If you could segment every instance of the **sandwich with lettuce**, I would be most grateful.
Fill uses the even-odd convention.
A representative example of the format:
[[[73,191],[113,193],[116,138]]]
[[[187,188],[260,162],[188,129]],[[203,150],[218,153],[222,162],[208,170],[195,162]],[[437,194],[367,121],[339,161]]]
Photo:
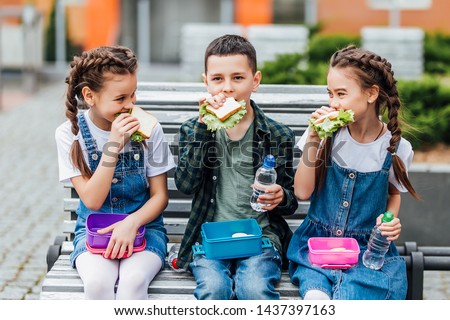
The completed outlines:
[[[329,137],[340,128],[354,121],[354,112],[351,110],[340,110],[336,111],[333,111],[324,115],[323,115],[318,118],[310,118],[309,121],[310,127],[316,131],[320,139],[324,139]]]
[[[211,131],[215,131],[221,129],[227,129],[232,128],[241,121],[243,117],[246,113],[246,105],[244,100],[238,102],[232,97],[226,99],[225,103],[220,108],[216,109],[210,105],[206,102],[200,106],[200,114],[203,116],[202,121],[207,125],[207,129]]]

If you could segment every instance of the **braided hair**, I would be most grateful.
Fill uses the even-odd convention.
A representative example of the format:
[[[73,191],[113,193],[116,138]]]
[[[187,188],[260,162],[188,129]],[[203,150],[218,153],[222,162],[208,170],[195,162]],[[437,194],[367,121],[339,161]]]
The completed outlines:
[[[399,96],[397,85],[391,65],[386,59],[370,51],[351,45],[335,52],[330,59],[330,68],[351,68],[356,76],[363,90],[371,88],[375,85],[379,87],[379,94],[375,104],[375,111],[377,116],[387,111],[388,120],[387,127],[392,136],[387,151],[392,154],[392,163],[395,176],[398,182],[402,184],[414,198],[419,199],[419,195],[414,189],[407,175],[404,163],[396,153],[396,146],[400,141],[402,133],[398,117],[402,105]],[[319,187],[323,184],[327,162],[331,153],[331,139],[328,138],[319,150],[317,172],[316,176],[318,180]]]
[[[78,124],[78,109],[86,109],[89,107],[85,101],[82,92],[83,87],[88,87],[94,92],[98,92],[102,90],[105,81],[104,74],[108,72],[110,73],[122,75],[135,73],[137,69],[137,59],[134,53],[128,48],[121,46],[104,46],[83,52],[80,56],[75,56],[70,65],[70,71],[65,81],[68,85],[66,95],[66,117],[71,123],[71,130],[74,135],[78,136],[80,130]],[[71,158],[74,166],[79,169],[83,176],[92,177],[92,172],[84,159],[79,141],[75,139],[71,148]]]

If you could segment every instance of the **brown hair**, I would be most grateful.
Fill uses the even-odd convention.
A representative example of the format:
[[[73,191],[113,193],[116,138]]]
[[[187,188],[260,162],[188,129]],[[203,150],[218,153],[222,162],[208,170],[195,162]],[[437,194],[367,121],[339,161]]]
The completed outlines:
[[[400,100],[395,78],[390,64],[387,60],[372,52],[351,45],[335,52],[330,59],[330,68],[351,68],[363,89],[368,89],[376,85],[379,87],[379,94],[375,104],[375,110],[377,115],[383,114],[387,110],[388,121],[387,126],[392,135],[387,151],[392,154],[392,162],[394,173],[396,178],[408,191],[415,199],[420,199],[420,197],[413,187],[407,175],[404,163],[396,153],[396,147],[401,138],[401,130],[398,116],[402,105]],[[319,152],[316,169],[316,176],[319,188],[323,185],[325,177],[327,162],[331,153],[331,139],[328,139],[323,142]]]
[[[208,46],[205,52],[204,61],[205,72],[207,72],[207,64],[208,58],[212,55],[221,56],[236,55],[240,54],[246,56],[248,60],[249,65],[254,75],[257,70],[257,56],[256,51],[253,45],[245,38],[241,36],[237,35],[224,35],[213,40]]]
[[[104,74],[108,72],[121,75],[128,74],[134,74],[137,69],[137,59],[134,53],[130,49],[120,46],[102,46],[82,53],[81,56],[75,56],[71,62],[69,74],[65,81],[68,85],[66,95],[66,116],[70,121],[72,125],[72,132],[76,137],[79,133],[78,118],[78,109],[85,109],[88,107],[81,92],[84,87],[88,87],[95,92],[101,92],[105,81]],[[83,176],[92,177],[92,172],[84,159],[81,146],[78,140],[74,140],[71,149],[71,158],[74,166],[79,169]]]

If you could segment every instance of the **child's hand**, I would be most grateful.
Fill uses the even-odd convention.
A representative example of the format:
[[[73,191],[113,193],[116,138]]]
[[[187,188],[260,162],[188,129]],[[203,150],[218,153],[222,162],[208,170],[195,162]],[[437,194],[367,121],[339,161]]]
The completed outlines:
[[[331,112],[338,111],[334,108],[332,108],[327,106],[323,106],[317,109],[311,114],[311,118],[313,118],[317,119]]]
[[[379,227],[379,229],[382,233],[383,236],[387,236],[387,240],[392,241],[394,241],[398,239],[400,235],[401,231],[401,226],[400,219],[396,217],[391,221],[386,223],[381,223],[381,220],[383,216],[383,214],[382,214],[377,217],[376,223]]]
[[[199,100],[199,106],[200,106],[207,102],[210,105],[214,108],[217,109],[224,105],[223,104],[226,100],[226,96],[222,93],[220,93],[216,95],[211,97],[205,98],[203,98]],[[202,123],[203,123],[203,119],[202,121],[203,116],[200,114],[199,117],[199,122]]]
[[[224,103],[225,102],[227,97],[222,93],[220,93],[216,95],[208,98],[206,98],[204,102],[206,102],[216,109],[220,108]]]
[[[325,115],[331,112],[336,111],[336,109],[326,106],[322,106],[322,107],[317,109],[311,114],[311,118],[315,119],[319,119],[320,117]],[[313,141],[320,140],[318,134],[314,129],[312,126],[310,126],[308,131],[309,133],[309,137],[308,135],[309,141]]]
[[[283,200],[284,196],[284,191],[280,185],[276,184],[266,189],[264,194],[259,195],[257,202],[261,203],[265,205],[264,209],[268,210],[272,210],[278,206]]]
[[[115,223],[105,228],[96,231],[100,234],[104,234],[110,232],[112,232],[111,238],[105,251],[103,255],[105,258],[114,259],[118,259],[128,257],[132,255],[134,242],[138,230],[126,219]]]
[[[139,122],[137,118],[128,113],[121,113],[112,123],[111,128],[111,132],[109,142],[117,144],[117,147],[119,151],[122,149],[125,144],[129,139],[131,135],[139,129]]]

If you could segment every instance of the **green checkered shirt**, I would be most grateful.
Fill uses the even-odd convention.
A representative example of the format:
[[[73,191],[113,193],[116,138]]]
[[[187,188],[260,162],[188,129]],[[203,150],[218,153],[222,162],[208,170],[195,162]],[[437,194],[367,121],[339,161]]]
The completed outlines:
[[[206,125],[198,122],[198,118],[193,118],[184,122],[180,128],[179,147],[179,161],[175,173],[175,182],[178,189],[182,192],[193,196],[191,212],[184,236],[182,240],[177,262],[179,267],[187,269],[192,258],[192,245],[201,242],[201,225],[205,222],[211,222],[216,212],[216,201],[215,197],[217,182],[220,178],[218,167],[222,163],[217,157],[217,151],[215,139],[215,133],[207,130]],[[254,126],[254,136],[251,150],[253,159],[254,173],[261,166],[265,155],[272,154],[276,160],[277,183],[283,187],[285,195],[283,202],[269,213],[270,226],[268,231],[277,235],[283,244],[283,239],[290,230],[281,215],[292,215],[298,207],[298,203],[293,191],[294,172],[293,163],[293,156],[295,141],[295,134],[289,127],[267,117],[254,101],[250,101],[255,113]],[[278,248],[282,252],[288,248]]]

